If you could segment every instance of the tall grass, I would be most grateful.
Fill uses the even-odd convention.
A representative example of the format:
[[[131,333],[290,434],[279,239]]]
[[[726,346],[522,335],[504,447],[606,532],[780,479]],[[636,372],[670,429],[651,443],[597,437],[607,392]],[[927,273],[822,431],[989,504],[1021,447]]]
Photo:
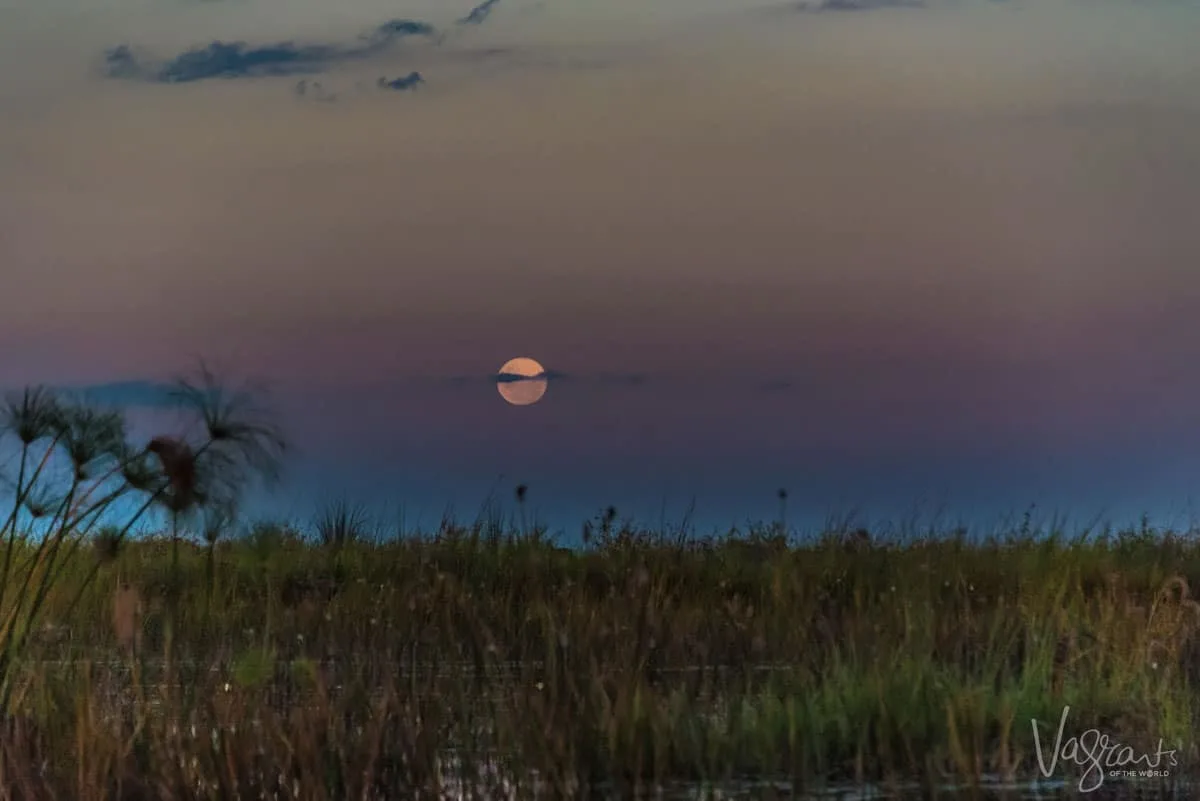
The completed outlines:
[[[779,779],[798,792],[830,782],[921,783],[930,790],[950,778],[978,788],[989,775],[1018,781],[1036,777],[1032,721],[1052,728],[1067,705],[1077,732],[1093,727],[1143,754],[1160,739],[1179,755],[1175,775],[1195,771],[1200,669],[1199,550],[1192,539],[1149,529],[1073,540],[1032,531],[1028,520],[1011,536],[978,542],[953,534],[889,540],[858,529],[799,544],[786,537],[786,491],[775,525],[744,537],[697,539],[620,524],[612,507],[585,528],[583,549],[563,550],[525,512],[526,486],[515,488],[520,517],[507,527],[496,513],[467,527],[446,519],[435,534],[385,540],[362,507],[338,501],[317,517],[313,533],[260,521],[236,539],[238,495],[252,478],[276,476],[286,443],[248,393],[229,393],[203,368],[199,382],[181,382],[176,400],[200,422],[200,438],[162,433],[143,446],[131,442],[122,415],[40,389],[13,396],[1,416],[15,453],[11,508],[0,537],[0,799],[345,799],[629,796],[674,782],[725,783],[746,775]],[[157,515],[165,531],[153,538],[129,534]]]
[[[12,507],[0,531],[0,721],[8,718],[22,659],[44,613],[44,606],[82,546],[90,540],[97,527],[119,510],[127,509],[120,525],[106,525],[95,542],[97,553],[115,554],[130,531],[158,504],[168,512],[172,527],[172,570],[178,566],[178,526],[181,518],[207,510],[232,509],[248,481],[257,475],[269,478],[276,474],[285,442],[270,422],[257,416],[261,411],[252,392],[228,392],[201,363],[198,381],[181,379],[171,399],[201,422],[204,436],[194,444],[181,436],[159,435],[140,448],[131,441],[123,413],[42,388],[29,388],[8,398],[0,412],[0,433],[16,442],[18,468],[12,484]],[[106,559],[98,559],[74,587],[76,600],[86,591]]]
[[[170,538],[129,541],[72,603],[99,560],[96,550],[79,548],[64,560],[42,607],[54,631],[40,631],[14,679],[12,733],[0,742],[1,786],[27,787],[14,797],[99,799],[133,786],[153,798],[434,798],[466,785],[481,797],[588,797],[605,788],[621,796],[679,780],[719,783],[746,776],[775,777],[807,790],[832,781],[982,783],[989,774],[1021,782],[1037,777],[1031,720],[1042,721],[1042,741],[1051,740],[1064,705],[1071,707],[1071,734],[1094,727],[1141,752],[1176,749],[1179,776],[1200,764],[1197,749],[1200,609],[1190,590],[1200,582],[1200,548],[1181,537],[1141,531],[1074,541],[1031,533],[979,543],[952,536],[901,540],[835,535],[798,545],[772,535],[685,541],[615,525],[607,515],[590,547],[566,551],[540,535],[448,524],[436,535],[392,541],[349,537],[335,550],[304,532],[263,523],[236,540],[184,546],[173,569]],[[124,657],[110,625],[113,593],[127,581],[145,601],[141,649]],[[170,609],[171,575],[180,580],[178,607]],[[36,547],[28,542],[14,556],[24,565]]]

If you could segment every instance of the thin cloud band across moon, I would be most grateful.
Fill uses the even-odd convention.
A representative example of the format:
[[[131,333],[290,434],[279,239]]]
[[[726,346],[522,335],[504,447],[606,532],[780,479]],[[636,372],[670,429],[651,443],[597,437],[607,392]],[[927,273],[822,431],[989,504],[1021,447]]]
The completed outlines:
[[[497,376],[497,388],[500,395],[509,404],[517,406],[527,406],[537,403],[545,395],[548,385],[548,378],[544,367],[536,360],[526,357],[518,357],[510,360],[501,367]]]

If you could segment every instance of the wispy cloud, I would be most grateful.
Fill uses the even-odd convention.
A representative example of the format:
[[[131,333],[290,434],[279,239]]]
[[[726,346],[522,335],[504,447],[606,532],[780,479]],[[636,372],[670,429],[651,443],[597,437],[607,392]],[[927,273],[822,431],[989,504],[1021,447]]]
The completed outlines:
[[[865,11],[888,8],[920,8],[925,6],[925,0],[801,0],[793,6],[798,10],[805,11]]]
[[[419,36],[434,37],[437,33],[436,29],[430,24],[423,22],[404,19],[395,19],[377,26],[373,33],[359,37],[366,40],[371,44],[386,46],[397,37],[412,36]]]
[[[528,381],[541,381],[556,382],[568,379],[568,376],[557,371],[547,370],[539,374],[531,376],[502,372],[488,377],[489,380],[498,383],[512,383]]]
[[[427,23],[405,19],[395,19],[384,23],[359,38],[360,43],[352,46],[325,44],[299,44],[289,41],[253,46],[241,41],[229,42],[215,41],[205,46],[193,48],[159,64],[140,56],[128,45],[120,45],[105,52],[106,73],[113,78],[138,79],[164,83],[182,83],[210,79],[288,75],[318,72],[332,64],[364,58],[388,49],[403,38],[418,36],[430,38],[437,36],[436,28]]]
[[[555,370],[547,370],[542,373],[534,376],[529,376],[507,373],[491,373],[483,375],[461,375],[453,376],[443,379],[444,383],[458,387],[483,384],[494,384],[541,380],[552,382],[572,381],[574,377]]]
[[[54,387],[55,391],[68,395],[78,397],[88,402],[108,406],[162,409],[175,408],[178,404],[175,394],[177,387],[172,384],[142,380],[129,380],[94,384]]]
[[[333,102],[337,100],[339,94],[327,90],[320,81],[304,79],[301,79],[295,86],[294,90],[296,95],[302,97],[309,97],[319,102]]]
[[[514,374],[498,373],[479,376],[455,376],[445,379],[446,383],[456,386],[464,386],[481,383],[509,383],[525,381],[545,380],[554,383],[564,382],[581,383],[589,383],[610,386],[638,387],[650,382],[650,375],[642,373],[609,373],[583,374],[567,373],[555,370],[548,370],[536,376],[526,376]]]
[[[499,0],[486,0],[476,6],[465,16],[456,21],[458,25],[477,25],[482,23],[488,17]]]
[[[414,90],[422,83],[424,83],[424,79],[420,73],[416,71],[412,71],[408,75],[389,80],[385,77],[380,77],[377,84],[380,88],[398,91]]]

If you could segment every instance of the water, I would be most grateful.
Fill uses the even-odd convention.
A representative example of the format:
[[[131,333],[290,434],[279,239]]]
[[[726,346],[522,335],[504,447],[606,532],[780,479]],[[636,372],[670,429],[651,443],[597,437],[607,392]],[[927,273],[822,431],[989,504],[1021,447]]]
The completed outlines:
[[[998,775],[983,775],[979,789],[962,784],[945,783],[930,789],[917,782],[903,782],[889,785],[841,783],[803,792],[785,779],[746,777],[709,784],[680,780],[641,792],[636,797],[664,801],[750,801],[760,799],[790,799],[794,801],[867,801],[935,799],[952,801],[1054,801],[1077,798],[1092,801],[1177,801],[1196,798],[1195,787],[1177,778],[1180,786],[1170,787],[1169,780],[1105,778],[1098,788],[1081,793],[1079,777],[1065,774],[1048,779],[1036,774],[1036,764],[1021,781],[1006,780]],[[560,792],[531,771],[519,780],[499,765],[499,760],[467,765],[452,748],[441,752],[439,772],[442,789],[437,801],[483,798],[501,801],[557,797]],[[126,665],[116,662],[92,664],[118,681],[109,685],[109,711],[106,717],[112,722],[133,699]],[[216,691],[232,691],[231,678],[225,668],[182,659],[175,668],[185,673],[204,672],[217,675]],[[148,689],[165,690],[172,695],[186,688],[180,683],[161,684],[152,678],[166,666],[161,659],[146,659],[143,665],[143,679]],[[196,721],[180,732],[186,741],[215,737],[222,726]],[[337,659],[320,663],[328,672],[330,698],[338,697],[344,689],[337,678],[338,668],[348,668]],[[603,783],[594,787],[592,797],[622,799],[630,797],[617,786]],[[496,677],[502,685],[518,682],[521,664],[509,663],[502,666],[503,677]],[[444,662],[435,667],[440,676],[460,675],[469,665]],[[402,681],[413,673],[411,662],[392,662],[391,671]],[[305,698],[290,693],[275,700],[292,708],[306,703]],[[145,699],[152,714],[161,714],[164,706],[154,691]],[[69,669],[74,665],[66,660],[46,660],[43,669]],[[258,728],[263,722],[253,717],[237,725]],[[416,672],[427,676],[434,665],[418,663]],[[760,665],[761,670],[779,669],[784,666]],[[479,783],[486,785],[486,793],[478,795]],[[480,731],[485,740],[490,732]],[[382,689],[372,695],[382,697]]]

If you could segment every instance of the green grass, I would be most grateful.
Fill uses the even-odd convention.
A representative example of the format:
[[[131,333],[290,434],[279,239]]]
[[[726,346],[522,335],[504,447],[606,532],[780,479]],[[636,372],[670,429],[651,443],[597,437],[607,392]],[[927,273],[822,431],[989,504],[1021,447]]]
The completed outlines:
[[[1195,771],[1200,610],[1190,591],[1200,585],[1200,550],[1191,539],[1149,530],[1069,541],[1021,526],[1014,536],[979,543],[959,534],[890,540],[835,533],[804,545],[789,543],[774,527],[739,538],[696,540],[620,526],[612,509],[584,530],[582,550],[561,549],[524,515],[525,486],[516,487],[520,523],[506,529],[495,516],[467,528],[446,521],[434,535],[380,542],[364,509],[341,500],[329,506],[309,535],[263,523],[233,541],[238,503],[252,481],[277,476],[287,444],[250,391],[228,392],[201,366],[199,381],[180,381],[176,399],[197,425],[134,444],[122,414],[35,387],[10,397],[0,412],[0,436],[15,449],[4,476],[12,504],[0,527],[0,801],[59,799],[412,799],[441,797],[449,782],[465,786],[465,797],[586,797],[602,786],[622,797],[673,782],[721,784],[744,777],[780,779],[799,791],[834,781],[980,785],[986,775],[1026,782],[1037,775],[1031,720],[1042,720],[1049,741],[1065,705],[1071,707],[1071,736],[1093,727],[1144,754],[1160,739],[1178,754],[1175,775]],[[153,540],[127,536],[156,515],[168,530]],[[143,610],[135,625],[118,625],[116,606]]]
[[[978,544],[953,536],[864,544],[833,535],[805,545],[789,545],[776,537],[682,542],[609,525],[582,550],[559,549],[540,536],[446,526],[436,536],[381,543],[357,537],[304,538],[282,527],[259,526],[249,538],[181,549],[175,566],[169,538],[81,548],[61,563],[34,636],[14,667],[9,736],[0,737],[1,779],[34,798],[106,799],[118,784],[134,782],[161,798],[362,798],[372,788],[394,799],[437,791],[440,767],[456,754],[470,783],[489,785],[488,764],[497,763],[517,781],[539,780],[555,798],[607,782],[621,793],[681,779],[718,782],[741,776],[779,777],[806,789],[831,781],[979,782],[988,773],[1025,781],[1038,776],[1030,719],[1038,719],[1051,743],[1064,704],[1072,707],[1068,735],[1094,727],[1140,752],[1177,748],[1179,775],[1200,764],[1193,733],[1199,729],[1200,611],[1188,588],[1200,585],[1200,548],[1185,538],[1144,532],[1074,541],[1025,534]],[[122,658],[113,643],[111,598],[120,576],[145,595],[144,640],[136,658]]]

